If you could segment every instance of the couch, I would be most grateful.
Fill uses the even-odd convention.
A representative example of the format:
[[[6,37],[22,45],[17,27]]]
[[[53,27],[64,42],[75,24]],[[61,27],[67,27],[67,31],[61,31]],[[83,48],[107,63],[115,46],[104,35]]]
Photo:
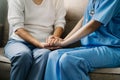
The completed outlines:
[[[3,48],[5,45],[8,39],[9,26],[7,20],[7,0],[0,0],[0,80],[9,80],[10,78],[10,73],[11,63],[9,59],[4,56],[4,52]],[[66,22],[66,27],[64,33],[62,37],[64,37],[69,33],[79,20],[80,20],[81,16],[83,16],[84,11],[87,4],[88,0],[64,0],[66,10],[67,10],[66,20],[67,24]],[[90,72],[90,76],[91,80],[120,80],[120,68],[107,68],[103,69],[98,69],[91,73]],[[80,45],[79,41],[75,43],[69,46],[69,47],[73,47],[80,46]]]
[[[4,57],[4,52],[3,48],[7,41],[8,37],[8,30],[7,15],[7,0],[0,0],[0,80],[9,80],[10,69],[11,65],[10,67],[10,62],[8,58]]]

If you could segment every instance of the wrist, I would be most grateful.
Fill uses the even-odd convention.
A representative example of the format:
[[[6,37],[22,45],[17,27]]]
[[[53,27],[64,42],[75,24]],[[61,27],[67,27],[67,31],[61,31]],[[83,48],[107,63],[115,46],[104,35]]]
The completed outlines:
[[[36,47],[41,48],[43,47],[41,43],[42,42],[37,42],[36,45]]]
[[[58,35],[53,35],[55,34],[51,35],[56,38],[60,38],[60,36]]]
[[[60,42],[60,45],[61,47],[65,47],[66,45],[65,41],[61,41],[63,42]]]

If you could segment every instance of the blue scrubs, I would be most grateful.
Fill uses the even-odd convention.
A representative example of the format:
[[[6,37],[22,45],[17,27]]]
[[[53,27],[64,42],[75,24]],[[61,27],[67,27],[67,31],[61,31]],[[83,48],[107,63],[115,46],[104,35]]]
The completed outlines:
[[[45,80],[90,80],[88,73],[89,72],[90,72],[97,68],[110,67],[116,67],[120,66],[120,4],[120,0],[95,0],[95,2],[92,1],[94,0],[89,0],[89,2],[86,11],[84,15],[84,20],[83,25],[87,24],[91,19],[96,20],[102,23],[101,27],[99,29],[92,33],[82,39],[81,40],[82,47],[75,48],[69,49],[61,49],[51,52],[48,59],[45,75]],[[92,9],[93,11],[94,14],[91,14],[91,13]]]

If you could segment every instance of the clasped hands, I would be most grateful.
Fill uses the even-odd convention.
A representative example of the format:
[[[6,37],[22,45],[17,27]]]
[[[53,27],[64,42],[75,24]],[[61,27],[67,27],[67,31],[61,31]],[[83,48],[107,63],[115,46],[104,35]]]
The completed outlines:
[[[52,50],[54,50],[62,47],[61,42],[64,40],[58,37],[54,37],[56,36],[52,35],[48,37],[48,40],[47,38],[45,43],[41,43],[42,47],[42,48],[46,48]]]

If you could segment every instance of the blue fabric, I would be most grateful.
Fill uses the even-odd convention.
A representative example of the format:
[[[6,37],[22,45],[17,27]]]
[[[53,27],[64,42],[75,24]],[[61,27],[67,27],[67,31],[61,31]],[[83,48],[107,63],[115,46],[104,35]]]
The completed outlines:
[[[88,4],[86,12],[84,16],[85,19],[84,20],[83,26],[84,25],[89,22],[89,21],[93,19],[94,20],[96,20],[102,23],[101,27],[96,31],[90,34],[82,39],[81,40],[81,44],[84,46],[102,46],[100,45],[105,46],[113,46],[120,47],[120,7],[119,3],[120,5],[120,0],[96,0],[95,7],[94,9],[95,13],[92,17],[90,14],[90,12],[93,6],[92,0],[89,0],[89,4]]]
[[[110,67],[116,67],[120,66],[120,48],[117,48],[102,46],[98,47],[91,47],[89,48],[85,47],[81,47],[69,49],[62,49],[51,52],[48,59],[45,75],[45,80],[90,80],[89,77],[88,72],[90,72],[97,68]]]
[[[24,42],[22,42],[14,40],[9,40],[6,46],[5,47],[5,54],[11,61],[11,75],[10,80],[44,80],[44,75],[47,61],[48,55],[50,51],[51,50],[45,49],[40,49],[33,46],[28,43]]]
[[[99,29],[92,33],[82,39],[81,38],[82,47],[75,48],[69,49],[62,49],[54,51],[49,54],[46,70],[45,75],[45,80],[90,80],[88,73],[92,71],[97,68],[114,67],[119,67],[120,65],[120,4],[120,0],[96,0],[94,10],[95,11],[94,15],[90,15],[90,11],[92,7],[93,9],[93,5],[92,1],[94,0],[89,0],[89,2],[86,11],[84,15],[84,20],[83,25],[87,24],[92,19],[102,23],[102,24]]]

